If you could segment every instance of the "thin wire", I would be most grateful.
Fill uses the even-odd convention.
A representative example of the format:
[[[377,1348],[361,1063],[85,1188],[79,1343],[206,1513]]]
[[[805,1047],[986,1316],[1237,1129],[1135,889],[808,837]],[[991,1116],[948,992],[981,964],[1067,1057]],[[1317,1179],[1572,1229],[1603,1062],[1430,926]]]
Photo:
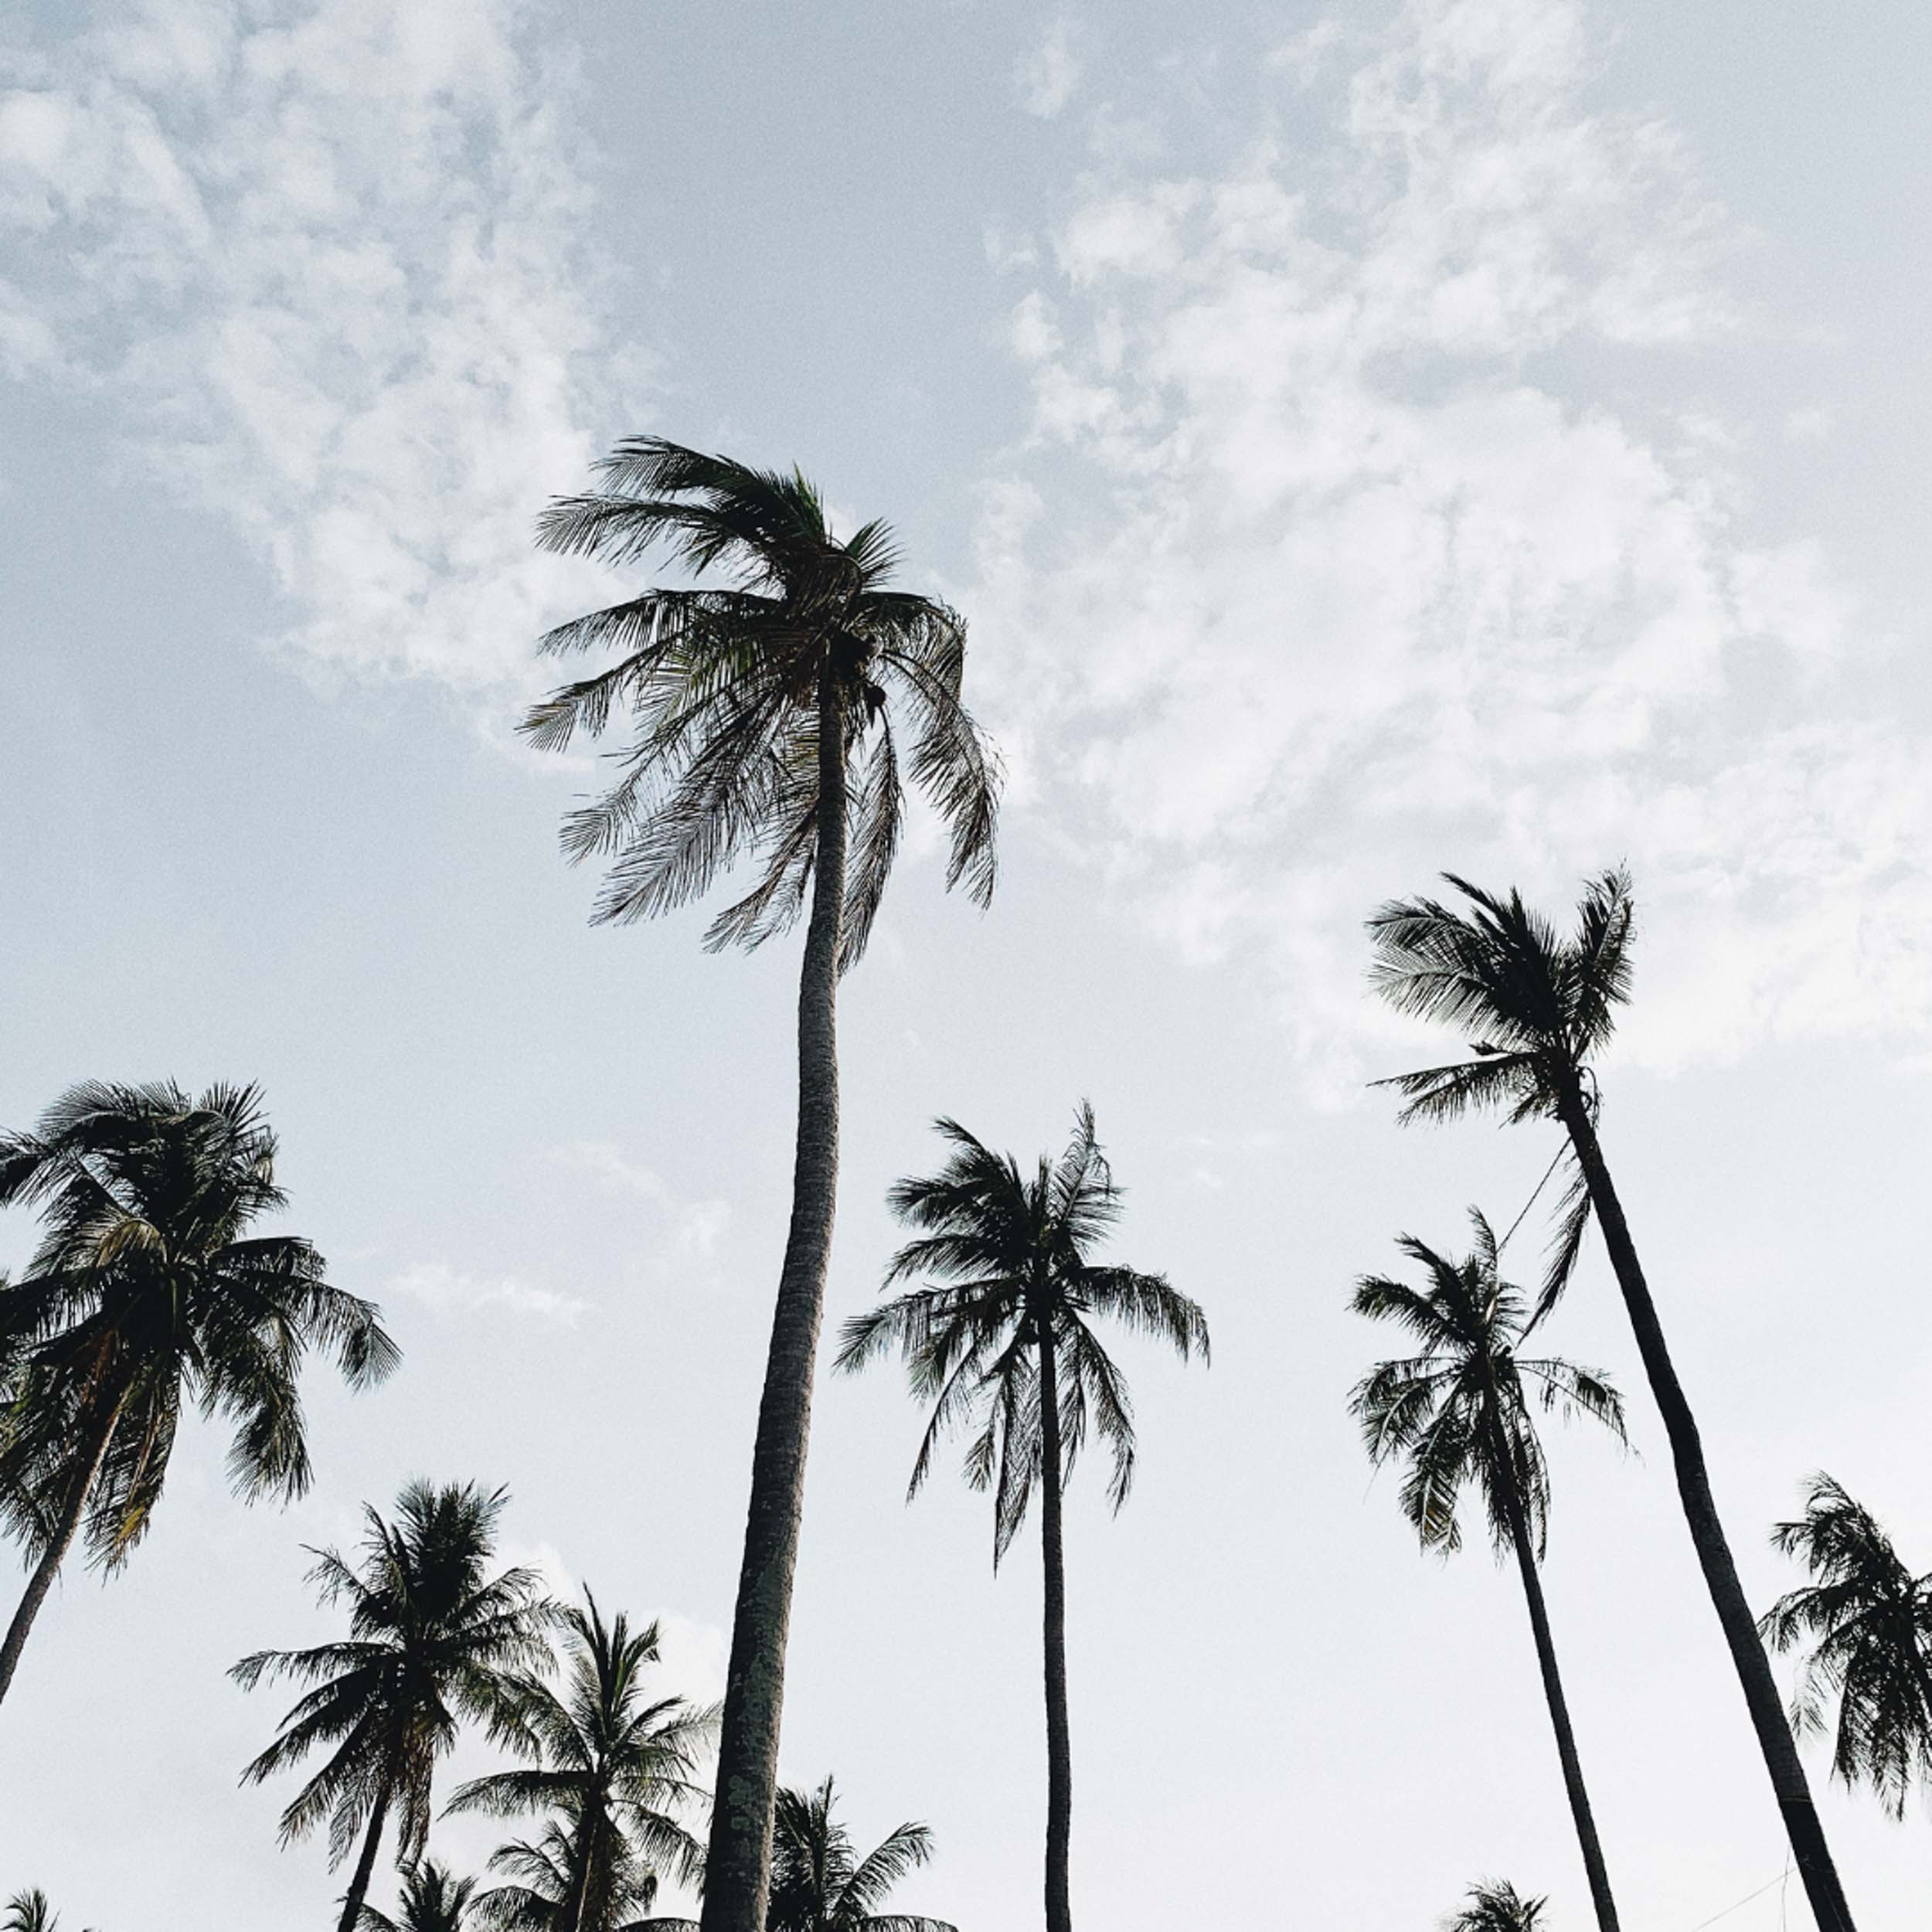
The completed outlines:
[[[1690,1932],[1705,1932],[1705,1928],[1714,1924],[1773,1889],[1787,1883],[1790,1872],[1788,1861],[1786,1869],[1764,1886],[1690,1929]]]
[[[1507,1232],[1497,1244],[1496,1252],[1498,1257],[1522,1223],[1560,1164],[1569,1149],[1561,1147]]]
[[[1787,1932],[1788,1884],[1792,1872],[1792,1862],[1788,1852],[1782,1887],[1780,1893],[1781,1932]]]

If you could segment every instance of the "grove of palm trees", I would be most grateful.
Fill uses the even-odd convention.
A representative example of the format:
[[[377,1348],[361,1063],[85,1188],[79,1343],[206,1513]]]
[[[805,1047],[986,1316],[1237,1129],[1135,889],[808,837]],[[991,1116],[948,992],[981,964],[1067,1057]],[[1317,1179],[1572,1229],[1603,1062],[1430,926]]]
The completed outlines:
[[[1825,545],[1739,481],[1768,444],[1720,427],[1736,361],[1638,405],[1631,372],[1700,341],[1723,219],[1664,111],[1628,107],[1592,0],[1429,0],[1256,22],[835,5],[816,28],[656,11],[568,23],[492,0],[223,0],[168,23],[109,1],[91,39],[38,19],[0,108],[0,149],[44,185],[0,212],[155,321],[110,372],[78,296],[43,326],[0,281],[1,366],[84,406],[158,381],[135,435],[219,502],[273,587],[196,550],[201,508],[100,473],[115,505],[63,523],[143,560],[111,624],[84,562],[22,697],[0,1134],[1,1932],[272,1924],[372,1932],[1106,1932],[1358,1924],[1376,1932],[1903,1932],[1932,1893],[1932,1505],[1912,1432],[1932,1329],[1917,1214],[1932,825],[1891,633],[1842,644]],[[987,377],[925,295],[968,235],[1031,400],[978,471],[946,464],[1001,420]],[[1823,403],[1779,417],[1787,449],[1841,433]],[[647,345],[668,316],[706,345],[679,360]],[[594,428],[569,412],[600,352]]]

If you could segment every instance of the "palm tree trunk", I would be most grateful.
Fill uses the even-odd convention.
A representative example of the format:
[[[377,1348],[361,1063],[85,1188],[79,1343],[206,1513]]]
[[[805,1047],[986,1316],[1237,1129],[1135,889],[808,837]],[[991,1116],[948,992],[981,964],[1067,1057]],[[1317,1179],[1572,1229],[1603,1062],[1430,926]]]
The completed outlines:
[[[1498,1482],[1523,1583],[1543,1685],[1557,1744],[1565,1785],[1585,1867],[1600,1932],[1619,1932],[1619,1923],[1600,1841],[1583,1775],[1566,1696],[1560,1678],[1536,1553],[1519,1485],[1492,1406],[1489,1420],[1492,1454],[1496,1462]]]
[[[338,1932],[355,1932],[370,1883],[391,1798],[392,1782],[386,1776],[378,1793],[366,1831],[359,1856],[344,1898],[343,1912],[338,1923]]]
[[[1061,1486],[1061,1442],[1054,1348],[1049,1321],[1043,1318],[1039,1324],[1041,1393],[1044,1670],[1048,1752],[1048,1812],[1045,1879],[1046,1932],[1071,1932],[1069,1876],[1072,1784],[1066,1654],[1063,1535]]]
[[[1570,1073],[1559,1088],[1558,1110],[1578,1159],[1633,1327],[1637,1344],[1671,1444],[1680,1498],[1700,1564],[1739,1678],[1818,1932],[1855,1932],[1854,1925],[1808,1787],[1774,1676],[1737,1576],[1734,1563],[1713,1496],[1697,1424],[1676,1375],[1643,1271],[1577,1079]]]
[[[839,1121],[835,1007],[845,893],[847,811],[843,718],[830,668],[821,675],[818,700],[818,811],[814,887],[798,996],[798,1107],[792,1209],[755,1440],[747,1526],[720,1725],[716,1795],[707,1859],[702,1932],[764,1932],[769,1892],[772,1828],[789,1614],[801,1524],[814,1372],[834,1222]]]
[[[32,1575],[0,1648],[0,1700],[3,1700],[15,1673],[28,1635],[77,1533],[88,1502],[106,1459],[126,1400],[124,1389],[106,1406],[90,1439],[84,1444],[66,1503],[44,1553]]]

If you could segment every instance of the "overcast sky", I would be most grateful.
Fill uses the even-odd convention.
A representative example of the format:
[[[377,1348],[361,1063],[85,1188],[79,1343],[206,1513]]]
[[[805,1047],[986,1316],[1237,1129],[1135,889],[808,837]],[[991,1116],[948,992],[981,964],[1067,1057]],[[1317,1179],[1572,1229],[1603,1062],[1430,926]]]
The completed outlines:
[[[1923,1202],[1932,1062],[1925,612],[1932,13],[1907,0],[49,0],[0,6],[0,1121],[20,1125],[87,1077],[262,1082],[287,1184],[342,1284],[375,1295],[407,1352],[380,1392],[309,1383],[318,1483],[300,1506],[246,1509],[224,1493],[220,1437],[185,1434],[151,1540],[105,1589],[75,1570],[37,1628],[0,1725],[0,1890],[40,1885],[103,1932],[321,1924],[340,1879],[315,1842],[278,1852],[284,1788],[237,1790],[283,1703],[225,1679],[242,1653],[333,1628],[311,1604],[303,1543],[344,1543],[405,1477],[507,1484],[511,1552],[667,1624],[667,1681],[713,1695],[720,1680],[792,1132],[794,946],[713,959],[700,917],[590,929],[594,884],[563,868],[554,832],[592,768],[536,759],[509,730],[541,676],[530,644],[611,587],[528,542],[543,498],[619,434],[659,433],[762,463],[796,462],[905,539],[906,581],[950,596],[971,624],[969,691],[1012,774],[999,894],[983,917],[944,891],[923,841],[842,1002],[846,1132],[834,1320],[871,1300],[894,1234],[883,1196],[934,1159],[934,1114],[1027,1155],[1062,1141],[1088,1095],[1128,1194],[1118,1251],[1207,1307],[1216,1359],[1205,1374],[1127,1341],[1143,1458],[1126,1511],[1110,1520],[1090,1468],[1069,1513],[1075,1900],[1105,1930],[1426,1927],[1486,1875],[1549,1893],[1555,1932],[1588,1910],[1515,1580],[1473,1551],[1425,1561],[1343,1410],[1387,1338],[1345,1311],[1402,1230],[1458,1244],[1468,1203],[1506,1223],[1554,1151],[1548,1128],[1401,1131],[1365,1086],[1440,1045],[1371,1005],[1360,921],[1450,867],[1562,907],[1582,875],[1628,857],[1643,902],[1638,988],[1605,1070],[1607,1148],[1697,1410],[1747,1589],[1760,1607],[1794,1580],[1764,1532],[1829,1470],[1932,1568]],[[1044,1829],[1036,1545],[994,1577],[988,1510],[950,1477],[902,1505],[920,1421],[893,1373],[822,1390],[791,1648],[784,1770],[835,1774],[869,1845],[906,1818],[933,1825],[940,1854],[899,1896],[981,1932],[1035,1921]],[[1625,1921],[1683,1932],[1768,1886],[1729,1932],[1805,1924],[1774,1804],[1678,1512],[1668,1459],[1600,1253],[1549,1331],[1631,1396],[1635,1455],[1581,1433],[1553,1442],[1555,1632]],[[1905,1932],[1932,1887],[1932,1824],[1828,1789],[1810,1762],[1863,1932]],[[439,1850],[469,1869],[497,1841],[474,1821],[438,1828]]]

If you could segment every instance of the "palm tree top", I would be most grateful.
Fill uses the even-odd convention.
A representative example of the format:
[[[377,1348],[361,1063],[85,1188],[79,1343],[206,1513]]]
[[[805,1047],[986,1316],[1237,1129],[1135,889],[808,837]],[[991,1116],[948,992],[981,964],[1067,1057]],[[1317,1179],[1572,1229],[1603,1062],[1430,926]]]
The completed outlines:
[[[612,862],[595,917],[621,922],[657,915],[702,896],[742,858],[761,869],[757,884],[712,922],[706,945],[754,947],[793,923],[805,903],[817,855],[821,719],[835,715],[842,737],[850,831],[840,966],[849,967],[862,951],[902,833],[903,799],[898,736],[909,738],[905,773],[933,804],[951,835],[947,881],[985,906],[994,889],[998,763],[961,701],[967,629],[960,614],[940,601],[890,587],[900,556],[889,526],[874,519],[842,539],[832,531],[819,491],[800,473],[762,470],[654,437],[624,441],[597,465],[597,490],[554,500],[539,522],[543,547],[628,566],[658,547],[696,577],[721,577],[723,583],[658,588],[556,627],[539,641],[547,655],[615,648],[617,663],[561,688],[532,709],[521,727],[541,749],[563,750],[579,730],[599,736],[617,710],[630,713],[633,741],[616,756],[617,781],[566,818],[566,855]]]
[[[464,1932],[471,1920],[468,1908],[477,1887],[474,1879],[457,1877],[434,1859],[427,1859],[404,1875],[396,1917],[364,1903],[358,1922],[359,1932]]]
[[[946,1921],[924,1916],[883,1912],[890,1893],[911,1871],[929,1862],[933,1853],[932,1833],[923,1822],[903,1822],[862,1859],[858,1855],[847,1828],[835,1817],[835,1782],[829,1774],[814,1791],[781,1789],[775,1810],[773,1879],[767,1932],[957,1932]]]
[[[1541,1932],[1547,1902],[1546,1897],[1525,1898],[1507,1881],[1479,1882],[1470,1888],[1465,1907],[1444,1921],[1445,1932]]]
[[[1423,1272],[1425,1287],[1373,1274],[1359,1279],[1352,1306],[1359,1315],[1396,1323],[1422,1345],[1415,1355],[1383,1362],[1357,1385],[1349,1400],[1372,1465],[1406,1459],[1400,1504],[1424,1547],[1447,1554],[1461,1546],[1458,1503],[1464,1485],[1473,1479],[1483,1493],[1493,1545],[1501,1556],[1512,1544],[1504,1478],[1512,1481],[1539,1557],[1546,1543],[1549,1495],[1548,1468],[1528,1409],[1532,1396],[1546,1412],[1587,1416],[1603,1423],[1621,1443],[1627,1440],[1622,1400],[1605,1376],[1557,1357],[1526,1357],[1519,1347],[1536,1325],[1522,1291],[1501,1277],[1498,1244],[1488,1219],[1471,1208],[1472,1252],[1459,1261],[1406,1234],[1396,1244]],[[1492,1414],[1507,1464],[1498,1465],[1490,1419]]]

